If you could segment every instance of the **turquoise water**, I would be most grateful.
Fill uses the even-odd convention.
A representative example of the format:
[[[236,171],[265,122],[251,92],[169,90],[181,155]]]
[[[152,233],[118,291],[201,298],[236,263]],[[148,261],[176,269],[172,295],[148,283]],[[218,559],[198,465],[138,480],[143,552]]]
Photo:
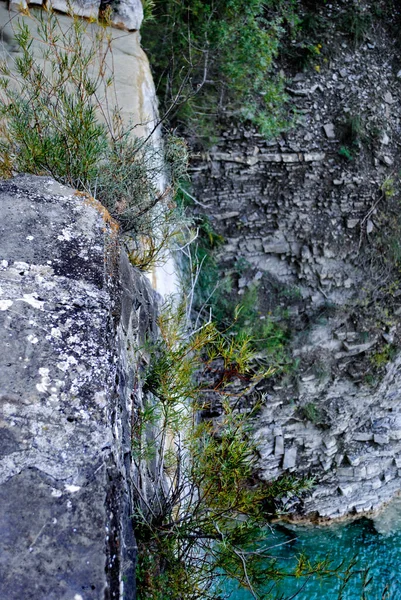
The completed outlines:
[[[401,501],[397,501],[384,513],[374,520],[364,518],[341,525],[333,525],[328,527],[280,526],[274,532],[274,543],[288,542],[278,549],[277,554],[280,558],[282,565],[293,565],[292,557],[302,552],[315,559],[329,557],[335,567],[344,560],[349,563],[356,556],[357,564],[354,568],[355,573],[342,596],[342,600],[361,600],[362,574],[368,567],[373,580],[366,591],[366,600],[381,600],[383,591],[387,584],[389,588],[387,598],[391,600],[401,600]],[[296,600],[336,600],[340,583],[334,578],[328,581],[309,580],[297,596]],[[278,589],[286,598],[296,592],[305,581],[297,580],[283,583]],[[252,600],[251,593],[232,589],[230,600]]]

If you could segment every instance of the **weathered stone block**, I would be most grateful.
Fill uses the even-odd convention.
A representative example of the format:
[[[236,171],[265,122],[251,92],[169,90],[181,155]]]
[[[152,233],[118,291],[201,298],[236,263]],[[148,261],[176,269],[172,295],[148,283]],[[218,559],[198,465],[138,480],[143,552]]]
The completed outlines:
[[[373,439],[375,443],[381,445],[385,445],[389,443],[389,436],[385,434],[374,434]]]
[[[335,139],[335,135],[334,126],[332,123],[328,123],[323,126],[323,128],[327,138],[330,139]]]
[[[321,152],[312,152],[308,153],[304,153],[304,161],[307,162],[323,161],[325,159],[326,155],[325,153]]]
[[[366,470],[367,468],[367,477],[370,478],[378,475],[382,473],[383,469],[382,465],[379,463],[372,463],[367,465]]]
[[[355,433],[353,436],[353,440],[361,442],[373,441],[373,433],[365,432],[358,432],[360,433]]]
[[[0,354],[0,598],[10,600],[54,600],[120,598],[123,587],[125,600],[134,598],[135,543],[130,516],[132,512],[130,485],[130,412],[134,365],[130,364],[124,337],[131,330],[132,340],[152,329],[152,293],[146,280],[132,269],[126,257],[120,259],[115,229],[96,201],[79,197],[73,191],[45,177],[22,176],[0,183],[0,345],[5,351]]]
[[[337,476],[342,479],[352,479],[354,475],[354,469],[351,467],[339,467],[341,468],[337,468]]]
[[[297,448],[295,447],[291,447],[287,449],[286,449],[284,454],[283,463],[283,468],[284,470],[289,469],[293,469],[296,465],[297,452]]]
[[[275,446],[274,453],[276,456],[285,454],[284,453],[284,438],[281,436],[276,436],[275,441]]]
[[[351,484],[349,485],[340,485],[339,488],[340,493],[344,496],[350,496],[353,494],[355,487],[355,486]]]

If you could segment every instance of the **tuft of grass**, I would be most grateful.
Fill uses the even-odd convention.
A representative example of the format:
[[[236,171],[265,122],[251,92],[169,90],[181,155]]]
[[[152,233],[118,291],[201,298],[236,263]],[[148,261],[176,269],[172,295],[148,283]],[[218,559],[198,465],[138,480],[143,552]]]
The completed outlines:
[[[321,420],[321,413],[319,409],[314,403],[310,402],[309,402],[302,407],[301,411],[304,418],[308,420],[314,424],[318,424]]]
[[[155,0],[141,0],[143,6],[143,10],[144,14],[143,21],[144,23],[154,21],[155,19],[154,11],[155,11],[156,4]]]
[[[344,158],[349,161],[352,161],[354,158],[353,152],[346,146],[341,146],[338,152],[339,156],[343,157]]]

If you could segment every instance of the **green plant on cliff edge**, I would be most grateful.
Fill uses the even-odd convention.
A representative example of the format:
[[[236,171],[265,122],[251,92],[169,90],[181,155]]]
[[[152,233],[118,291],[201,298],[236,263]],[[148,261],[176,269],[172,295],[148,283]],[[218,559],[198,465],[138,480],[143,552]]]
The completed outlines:
[[[33,10],[23,16],[14,28],[19,51],[15,59],[9,57],[0,63],[0,176],[7,177],[20,172],[52,176],[57,180],[96,197],[107,209],[120,226],[120,230],[152,248],[146,258],[138,247],[132,251],[132,260],[139,266],[148,266],[162,249],[163,244],[175,232],[177,220],[172,200],[178,180],[186,176],[187,152],[184,142],[171,135],[156,147],[149,139],[136,138],[132,135],[134,127],[124,124],[113,84],[112,35],[108,27],[108,11],[104,13],[104,23],[90,23],[72,14],[68,26],[50,10]],[[170,182],[163,190],[160,185],[161,175],[170,170]]]
[[[222,334],[211,321],[192,333],[186,330],[185,309],[168,304],[159,317],[160,339],[143,349],[149,356],[149,367],[145,376],[146,400],[134,423],[133,438],[133,455],[139,472],[143,472],[149,462],[153,465],[153,491],[145,496],[138,490],[138,500],[134,515],[135,532],[138,545],[137,592],[139,600],[216,600],[228,597],[224,586],[228,580],[236,580],[240,588],[248,590],[252,598],[261,599],[274,598],[275,584],[290,576],[302,579],[313,576],[346,578],[348,572],[345,568],[342,573],[326,559],[309,561],[305,556],[294,557],[293,566],[282,567],[274,538],[269,524],[276,513],[277,501],[284,496],[297,495],[310,487],[312,481],[288,475],[271,482],[261,482],[254,476],[258,454],[252,434],[252,419],[258,408],[243,410],[243,400],[263,377],[269,376],[273,369],[262,372],[254,365],[255,351],[249,335],[234,339],[226,332]],[[156,437],[149,443],[149,429],[157,430]]]

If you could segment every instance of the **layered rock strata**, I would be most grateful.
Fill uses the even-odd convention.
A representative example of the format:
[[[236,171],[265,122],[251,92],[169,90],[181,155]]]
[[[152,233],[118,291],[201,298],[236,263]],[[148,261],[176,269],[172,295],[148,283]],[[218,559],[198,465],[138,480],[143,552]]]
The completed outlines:
[[[267,142],[258,132],[236,125],[228,125],[215,146],[194,159],[192,172],[197,198],[204,204],[214,226],[225,239],[218,258],[228,272],[236,265],[238,294],[257,284],[268,312],[293,330],[291,349],[295,367],[291,376],[267,389],[265,405],[255,425],[259,444],[261,477],[269,480],[286,472],[315,476],[316,490],[295,510],[331,518],[378,508],[401,490],[401,443],[401,377],[397,355],[400,344],[400,299],[397,250],[401,229],[398,204],[400,196],[399,172],[401,164],[399,142],[401,115],[399,100],[401,89],[401,65],[395,37],[378,23],[374,34],[358,49],[343,37],[334,57],[314,71],[298,73],[288,81],[287,91],[297,109],[297,125],[275,140]],[[239,259],[249,265],[242,272]]]

